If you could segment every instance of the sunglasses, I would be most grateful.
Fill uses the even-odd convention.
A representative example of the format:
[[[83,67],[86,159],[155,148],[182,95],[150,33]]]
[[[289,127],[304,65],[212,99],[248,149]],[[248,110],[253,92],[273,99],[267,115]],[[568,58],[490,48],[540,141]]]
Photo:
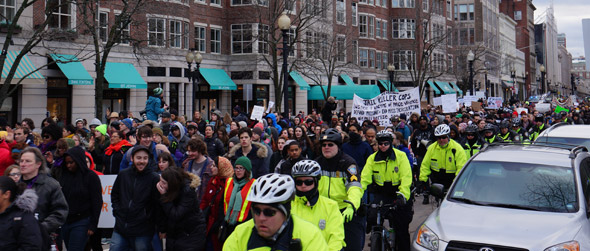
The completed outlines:
[[[475,136],[475,134],[472,134],[470,133],[465,135],[469,137],[470,136]]]
[[[19,176],[22,174],[20,173],[11,173],[7,176]]]
[[[260,216],[261,212],[265,217],[272,217],[276,215],[278,211],[273,209],[267,208],[263,210],[257,207],[252,207],[252,209],[253,213],[257,216]]]
[[[327,144],[322,144],[322,147],[332,147],[336,144],[330,143],[325,143]]]
[[[446,139],[449,137],[447,136],[437,136],[436,139],[439,140]]]
[[[389,146],[390,144],[390,142],[379,142],[378,145],[379,145],[382,146],[380,145],[385,146]]]
[[[314,180],[295,180],[295,182],[296,186],[300,186],[304,184],[307,186],[310,186],[314,184]]]

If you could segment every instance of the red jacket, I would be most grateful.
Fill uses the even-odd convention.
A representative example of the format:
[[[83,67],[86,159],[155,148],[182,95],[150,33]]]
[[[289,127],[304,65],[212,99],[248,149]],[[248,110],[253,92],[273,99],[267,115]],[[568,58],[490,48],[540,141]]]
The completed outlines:
[[[219,217],[223,218],[224,216],[222,212],[223,208],[223,192],[227,178],[226,177],[214,176],[209,182],[206,187],[203,197],[200,203],[200,209],[203,210],[208,206],[210,206],[209,213],[206,220],[207,222],[207,233]]]
[[[8,166],[9,166],[15,163],[11,156],[11,149],[7,143],[6,141],[2,140],[2,142],[0,142],[0,175],[4,175],[4,173]]]

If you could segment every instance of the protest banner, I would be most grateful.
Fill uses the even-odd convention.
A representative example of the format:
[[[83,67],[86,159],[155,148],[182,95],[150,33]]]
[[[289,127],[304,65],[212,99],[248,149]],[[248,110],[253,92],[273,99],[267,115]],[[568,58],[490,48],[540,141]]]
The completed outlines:
[[[456,93],[452,94],[441,95],[442,103],[443,113],[453,113],[457,111],[458,105],[457,107],[457,102]]]
[[[351,115],[351,117],[357,118],[358,121],[371,120],[378,120],[380,125],[385,126],[391,126],[390,118],[394,116],[398,116],[403,113],[409,118],[411,114],[415,112],[419,114],[420,112],[420,96],[418,87],[413,89],[399,93],[388,92],[383,93],[372,99],[363,99],[355,94],[353,100]]]
[[[549,103],[539,103],[535,105],[535,109],[539,112],[544,113],[550,111],[551,108],[551,104]]]
[[[100,180],[102,188],[102,194],[103,204],[102,206],[98,224],[98,228],[114,228],[115,223],[115,219],[112,213],[111,197],[111,193],[113,185],[117,176],[118,175],[98,175]]]
[[[428,103],[427,101],[422,101],[421,100],[420,105],[422,109],[427,109],[429,104]]]
[[[442,98],[440,97],[435,97],[433,100],[433,105],[436,106],[441,106],[442,104]]]
[[[490,109],[498,109],[502,107],[503,100],[502,97],[489,97],[487,100],[487,108]]]
[[[262,106],[256,106],[256,104],[253,108],[252,113],[250,119],[253,120],[262,121],[262,119],[264,111],[264,107]]]

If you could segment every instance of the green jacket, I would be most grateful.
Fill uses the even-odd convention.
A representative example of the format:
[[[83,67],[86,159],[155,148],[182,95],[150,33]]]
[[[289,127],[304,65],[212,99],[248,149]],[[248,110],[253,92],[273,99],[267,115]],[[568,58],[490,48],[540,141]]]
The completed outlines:
[[[317,226],[304,220],[297,216],[292,215],[293,227],[292,239],[298,239],[301,241],[302,251],[312,251],[329,250],[326,242]],[[239,225],[235,229],[225,242],[223,248],[224,251],[236,251],[253,250],[262,251],[271,250],[271,247],[261,247],[253,249],[248,249],[248,243],[255,227],[253,219],[251,219]]]
[[[419,180],[426,182],[431,174],[431,170],[438,172],[442,172],[443,170],[447,173],[453,173],[458,174],[467,161],[467,157],[463,148],[460,144],[450,138],[450,140],[446,148],[441,148],[437,141],[429,146],[420,168],[420,175]]]
[[[398,149],[392,148],[393,152],[392,156],[388,157],[387,160],[376,160],[379,151],[369,156],[361,174],[361,184],[363,189],[366,190],[369,185],[374,184],[378,186],[383,186],[385,182],[391,182],[393,186],[398,186],[398,192],[402,194],[406,199],[410,199],[410,187],[412,183],[412,173],[410,164],[406,154]],[[395,194],[391,195],[395,197]]]
[[[320,229],[321,232],[328,245],[328,250],[340,251],[346,244],[344,241],[345,234],[343,225],[344,219],[336,202],[330,199],[320,195],[318,195],[317,201],[314,205],[310,205],[306,197],[301,197],[297,196],[291,203],[291,213],[311,223]]]

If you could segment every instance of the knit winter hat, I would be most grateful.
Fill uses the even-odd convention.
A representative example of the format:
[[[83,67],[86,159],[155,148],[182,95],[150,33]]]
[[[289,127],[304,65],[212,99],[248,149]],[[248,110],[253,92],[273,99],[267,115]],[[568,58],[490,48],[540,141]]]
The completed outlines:
[[[93,118],[95,119],[92,119],[89,125],[89,127],[94,126],[98,126],[102,125],[101,121],[97,118]]]
[[[133,127],[133,121],[131,119],[127,118],[120,121],[129,129],[132,129]]]
[[[107,135],[107,125],[105,124],[103,124],[98,126],[94,129],[98,131],[105,136]]]
[[[240,121],[238,122],[239,128],[243,128],[247,127],[247,123],[244,121]]]
[[[221,157],[218,157],[218,165],[217,163],[218,169],[218,176],[223,177],[232,177],[234,173],[231,163],[227,158],[223,157],[219,156]]]
[[[240,157],[236,160],[235,165],[236,166],[240,165],[244,167],[247,171],[251,173],[252,167],[251,162],[248,157],[244,156],[243,156],[241,157]]]
[[[163,90],[163,89],[158,87],[158,88],[153,89],[153,91],[154,95],[155,95],[157,96],[162,94]]]

